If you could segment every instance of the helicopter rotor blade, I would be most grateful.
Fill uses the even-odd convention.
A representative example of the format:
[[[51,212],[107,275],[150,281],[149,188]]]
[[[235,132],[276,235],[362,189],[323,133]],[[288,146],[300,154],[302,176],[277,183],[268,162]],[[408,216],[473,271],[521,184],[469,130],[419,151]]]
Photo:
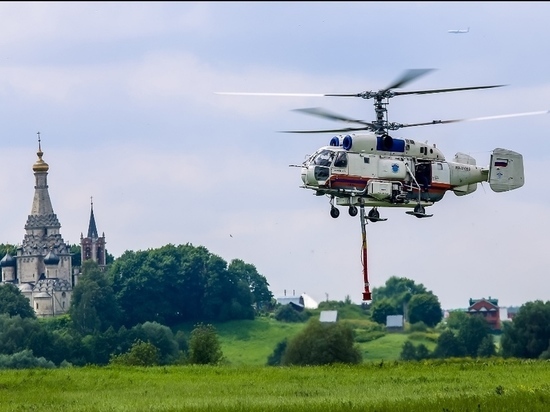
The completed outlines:
[[[371,128],[367,126],[368,127],[356,128],[347,128],[335,129],[313,130],[306,130],[284,131],[280,131],[280,133],[295,133],[302,134],[325,133],[344,133],[361,131],[365,131],[372,130]]]
[[[470,90],[487,89],[501,87],[506,85],[495,85],[437,89],[433,89],[409,91],[394,91],[395,88],[399,88],[428,73],[436,69],[409,69],[402,74],[399,78],[386,88],[378,91],[365,91],[358,93],[276,93],[254,92],[215,92],[215,94],[224,95],[259,96],[299,97],[360,97],[364,99],[376,98],[375,99],[389,98],[397,96],[416,94],[429,94],[449,92]]]
[[[215,92],[215,94],[224,95],[231,95],[254,96],[270,96],[291,97],[323,97],[327,96],[326,94],[312,93],[275,93],[253,92]]]
[[[304,108],[302,109],[296,109],[292,110],[295,111],[321,117],[326,119],[340,121],[348,123],[355,123],[362,124],[372,129],[374,126],[372,123],[357,119],[353,119],[321,108]]]
[[[389,86],[381,91],[383,92],[392,89],[399,88],[412,81],[419,77],[420,77],[436,69],[409,69],[402,74],[402,76],[395,81]]]
[[[399,128],[408,127],[412,127],[428,125],[443,124],[455,123],[460,122],[477,121],[499,119],[517,117],[536,115],[549,114],[550,110],[542,110],[544,111],[527,112],[510,114],[490,116],[479,117],[473,118],[457,119],[445,120],[434,120],[430,122],[419,123],[413,124],[405,124],[399,125]]]
[[[461,91],[467,90],[486,89],[501,87],[503,87],[506,85],[491,85],[487,86],[483,86],[463,87],[457,88],[435,89],[427,90],[407,91],[400,92],[398,91],[392,93],[396,96],[399,95],[422,94],[428,94],[448,92]]]

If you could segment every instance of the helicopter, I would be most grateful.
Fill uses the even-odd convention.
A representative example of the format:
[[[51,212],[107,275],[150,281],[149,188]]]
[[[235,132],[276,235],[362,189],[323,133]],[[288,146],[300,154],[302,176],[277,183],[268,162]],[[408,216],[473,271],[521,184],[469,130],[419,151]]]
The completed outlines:
[[[512,150],[497,148],[492,151],[489,166],[478,166],[472,156],[459,152],[449,162],[436,145],[418,142],[412,139],[392,137],[389,132],[409,127],[446,124],[458,122],[542,114],[547,114],[550,110],[465,119],[437,120],[422,123],[404,124],[388,121],[387,107],[391,98],[405,95],[438,93],[497,88],[505,85],[494,85],[410,91],[395,90],[435,69],[409,69],[385,89],[348,94],[244,93],[219,92],[222,94],[296,96],[356,97],[373,100],[376,119],[372,121],[354,119],[319,108],[294,109],[295,111],[328,119],[357,125],[358,126],[326,130],[301,130],[287,131],[283,133],[338,133],[329,140],[328,145],[319,148],[300,165],[289,165],[301,169],[302,188],[312,190],[315,195],[329,197],[331,217],[338,218],[340,214],[338,206],[347,207],[350,216],[357,216],[358,208],[371,207],[366,218],[372,222],[386,221],[380,215],[378,207],[399,207],[413,209],[405,213],[421,218],[434,216],[426,213],[426,208],[442,200],[446,192],[452,191],[458,196],[468,195],[476,191],[478,183],[487,182],[494,192],[504,192],[517,189],[524,185],[523,155]]]

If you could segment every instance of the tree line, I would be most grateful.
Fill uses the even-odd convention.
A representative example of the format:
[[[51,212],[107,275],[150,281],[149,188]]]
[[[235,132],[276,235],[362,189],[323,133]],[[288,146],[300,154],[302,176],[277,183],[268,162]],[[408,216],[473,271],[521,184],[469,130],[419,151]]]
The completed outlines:
[[[309,318],[307,311],[295,311],[291,305],[279,306],[275,304],[266,278],[258,273],[254,265],[235,258],[229,264],[203,247],[170,244],[160,248],[137,252],[127,251],[104,271],[93,262],[86,260],[74,289],[68,314],[48,319],[37,319],[27,300],[15,285],[7,284],[0,287],[0,368],[17,358],[22,363],[43,359],[58,366],[66,363],[75,365],[119,363],[136,364],[140,363],[167,364],[190,362],[219,363],[224,359],[212,323],[252,318],[263,312],[270,312],[276,320],[283,322],[308,322],[303,332],[293,339],[279,342],[266,364],[298,364],[357,363],[363,359],[357,347],[357,332],[346,323],[324,324]],[[496,353],[493,336],[485,320],[456,311],[444,322],[441,306],[435,294],[408,278],[390,277],[384,286],[373,289],[373,305],[353,305],[350,300],[338,303],[341,309],[361,312],[380,325],[381,331],[388,315],[402,314],[408,321],[412,330],[424,331],[428,328],[438,328],[438,338],[435,350],[431,352],[423,345],[415,345],[408,341],[403,347],[401,357],[406,360],[470,356],[496,356],[534,358],[549,358],[550,328],[550,302],[530,302],[521,307],[514,321],[504,323],[500,352]],[[172,333],[182,323],[194,323],[196,332],[187,337],[182,332]],[[10,250],[8,245],[0,245],[0,253]],[[197,342],[190,343],[195,335]]]

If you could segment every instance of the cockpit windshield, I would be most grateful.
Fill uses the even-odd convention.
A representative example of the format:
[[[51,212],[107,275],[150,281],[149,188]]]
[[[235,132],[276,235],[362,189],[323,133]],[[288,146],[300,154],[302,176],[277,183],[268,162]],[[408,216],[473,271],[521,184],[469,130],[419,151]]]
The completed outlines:
[[[321,149],[318,153],[314,155],[311,162],[316,165],[321,166],[331,166],[332,163],[335,155],[334,151],[326,149]]]

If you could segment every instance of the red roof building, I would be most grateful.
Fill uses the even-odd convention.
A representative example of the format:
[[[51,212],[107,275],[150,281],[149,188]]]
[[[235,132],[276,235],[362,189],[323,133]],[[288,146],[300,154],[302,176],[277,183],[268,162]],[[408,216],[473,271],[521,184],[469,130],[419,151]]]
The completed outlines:
[[[470,299],[469,304],[468,311],[467,309],[468,314],[475,316],[482,316],[487,321],[489,325],[492,330],[501,330],[500,313],[497,299],[493,299],[490,297],[487,299],[483,298],[479,299]]]

